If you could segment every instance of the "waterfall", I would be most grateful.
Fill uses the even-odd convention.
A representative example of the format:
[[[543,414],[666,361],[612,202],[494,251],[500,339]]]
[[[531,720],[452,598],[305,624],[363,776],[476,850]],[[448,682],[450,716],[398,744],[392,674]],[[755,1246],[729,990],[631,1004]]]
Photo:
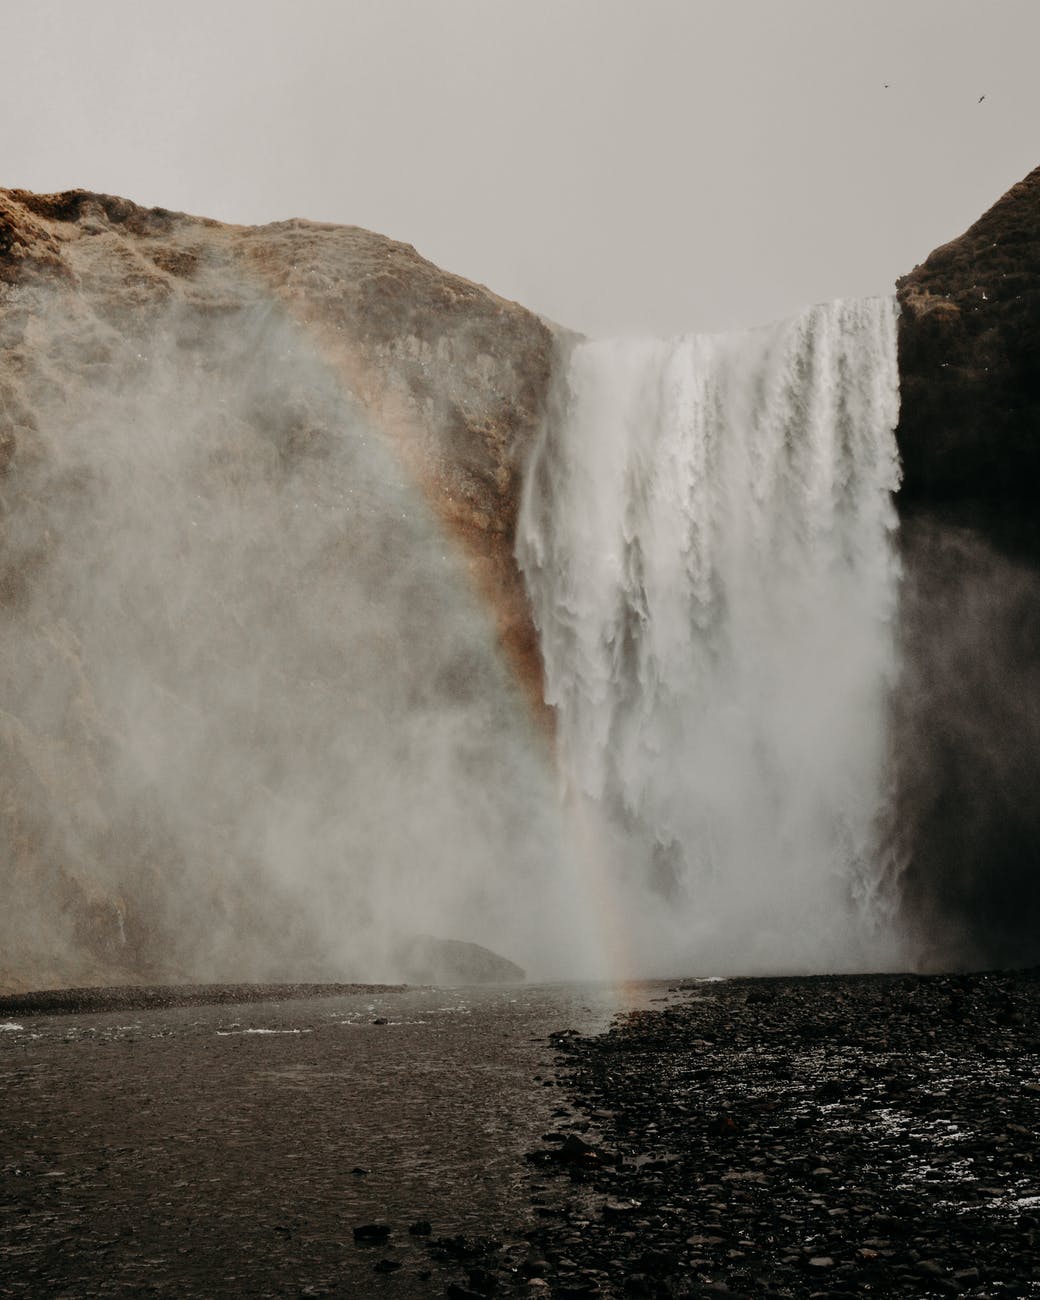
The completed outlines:
[[[893,540],[899,467],[893,430],[899,413],[895,301],[871,299],[832,302],[766,328],[718,336],[584,342],[574,347],[557,408],[528,464],[517,546],[541,640],[548,702],[556,709],[559,768],[565,800],[577,827],[572,844],[593,910],[608,917],[603,940],[612,967],[631,972],[672,969],[712,971],[845,970],[898,964],[890,882],[881,860],[879,833],[886,806],[886,700],[896,672],[894,633],[899,571]]]

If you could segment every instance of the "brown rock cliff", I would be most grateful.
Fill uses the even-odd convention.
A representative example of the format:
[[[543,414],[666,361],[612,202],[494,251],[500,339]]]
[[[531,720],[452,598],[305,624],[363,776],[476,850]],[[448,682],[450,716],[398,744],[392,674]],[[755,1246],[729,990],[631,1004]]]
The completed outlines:
[[[534,634],[513,552],[521,460],[542,419],[555,341],[537,316],[427,262],[410,247],[357,228],[292,221],[245,229],[77,190],[52,196],[0,190],[0,616],[4,621],[0,699],[0,845],[6,906],[0,919],[0,985],[94,982],[115,979],[344,974],[321,908],[298,887],[296,860],[328,856],[309,872],[335,874],[345,853],[366,886],[337,906],[372,923],[378,861],[474,858],[524,837],[443,811],[448,791],[497,781],[495,802],[525,806],[502,736],[516,730],[481,645],[480,618],[488,619],[542,729],[548,726]],[[393,799],[425,801],[405,846],[394,847]],[[192,431],[183,446],[163,428],[165,408]],[[420,828],[443,817],[461,826],[423,843]],[[455,568],[469,574],[474,614],[451,578]],[[276,846],[304,803],[309,827]],[[440,757],[440,732],[459,736]],[[467,762],[474,773],[440,771]]]

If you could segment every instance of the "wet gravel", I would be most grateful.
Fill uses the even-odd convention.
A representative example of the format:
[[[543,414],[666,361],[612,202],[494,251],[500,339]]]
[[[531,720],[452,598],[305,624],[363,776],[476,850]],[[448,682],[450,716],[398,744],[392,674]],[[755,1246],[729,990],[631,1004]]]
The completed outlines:
[[[352,1296],[751,1297],[1040,1296],[1040,973],[709,981],[633,987],[619,996],[626,1009],[607,1031],[618,993],[587,988],[373,991],[274,1003],[156,1006],[0,1017],[0,1295]]]
[[[1040,974],[1033,972],[945,977],[882,977],[741,980],[693,985],[683,1005],[628,1015],[603,1037],[556,1036],[563,1094],[574,1103],[574,1117],[547,1134],[530,1162],[551,1183],[568,1182],[573,1196],[530,1239],[542,1258],[543,1292],[555,1296],[1025,1296],[1040,1295]]]

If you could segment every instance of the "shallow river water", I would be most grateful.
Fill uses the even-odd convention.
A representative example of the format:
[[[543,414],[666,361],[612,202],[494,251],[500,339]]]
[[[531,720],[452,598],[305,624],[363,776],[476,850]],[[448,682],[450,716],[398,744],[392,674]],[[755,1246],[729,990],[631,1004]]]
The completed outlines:
[[[538,1216],[531,1201],[554,1195],[522,1161],[563,1103],[552,1084],[554,1051],[546,1036],[554,1030],[602,1031],[616,1012],[667,998],[666,983],[624,988],[589,985],[405,991],[303,1001],[16,1018],[0,1023],[0,1296],[168,1294],[180,1296],[339,1295],[443,1295],[448,1275],[432,1260],[428,1244],[440,1237],[493,1235],[523,1252],[523,1232]],[[377,1221],[392,1229],[385,1246],[356,1245],[353,1228]],[[430,1238],[408,1233],[422,1219],[433,1227]]]

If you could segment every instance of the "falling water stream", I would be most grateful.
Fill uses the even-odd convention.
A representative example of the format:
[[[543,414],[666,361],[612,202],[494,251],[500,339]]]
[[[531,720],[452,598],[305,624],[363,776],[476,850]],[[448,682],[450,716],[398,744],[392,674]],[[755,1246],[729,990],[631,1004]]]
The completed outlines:
[[[548,700],[557,709],[560,770],[575,829],[573,851],[600,916],[604,961],[612,969],[839,970],[898,964],[878,835],[885,808],[886,698],[896,672],[893,635],[899,569],[892,542],[899,469],[894,433],[898,410],[895,301],[872,299],[834,302],[765,328],[721,336],[586,342],[574,347],[558,407],[530,463],[518,547],[541,637]]]

